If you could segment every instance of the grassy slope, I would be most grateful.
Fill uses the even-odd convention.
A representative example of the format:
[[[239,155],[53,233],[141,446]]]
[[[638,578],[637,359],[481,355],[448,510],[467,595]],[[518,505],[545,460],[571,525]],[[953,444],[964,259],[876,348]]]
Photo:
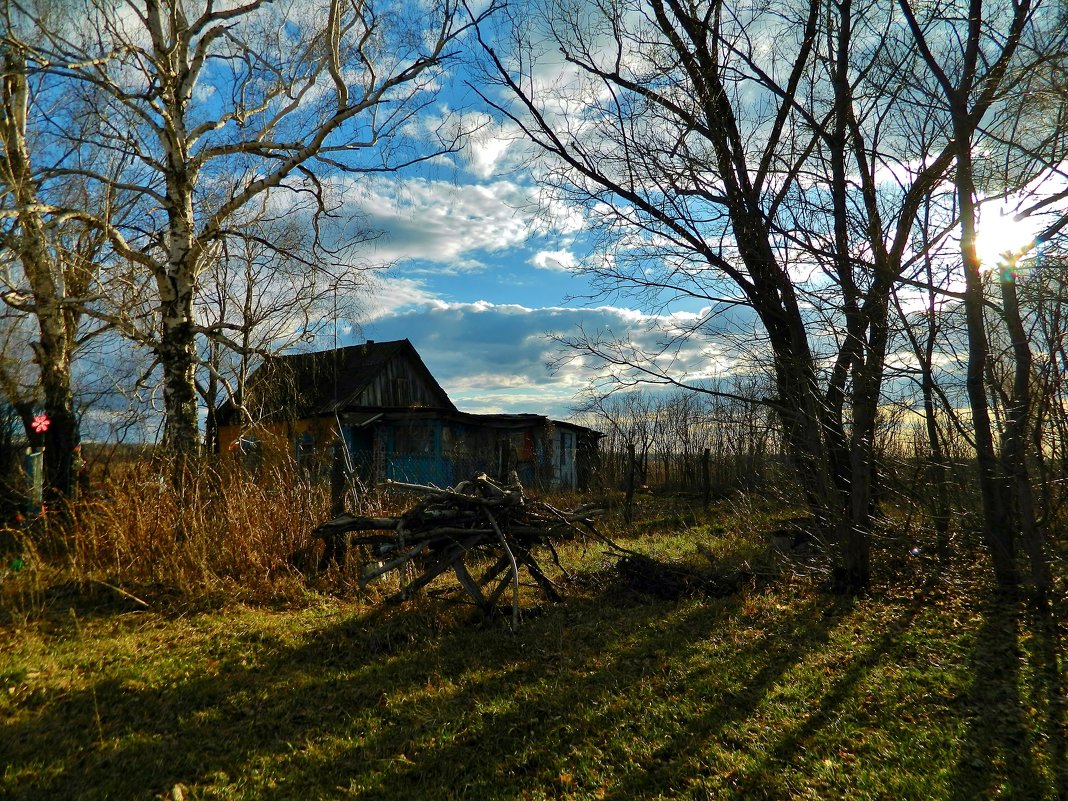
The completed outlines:
[[[804,579],[783,580],[721,600],[656,601],[620,587],[597,550],[569,546],[563,560],[582,567],[564,605],[539,607],[513,636],[501,623],[476,624],[464,609],[431,598],[390,611],[329,598],[290,611],[240,606],[189,614],[126,611],[57,598],[43,614],[10,617],[0,629],[0,799],[134,799],[174,797],[216,799],[490,799],[819,798],[952,799],[1068,797],[1065,630],[1020,609],[985,602],[965,567],[936,576],[930,564],[916,559],[905,578],[884,577],[869,597],[852,601],[832,598]],[[700,526],[627,543],[650,553],[681,554],[704,542],[728,558],[758,556],[759,542],[733,533]]]

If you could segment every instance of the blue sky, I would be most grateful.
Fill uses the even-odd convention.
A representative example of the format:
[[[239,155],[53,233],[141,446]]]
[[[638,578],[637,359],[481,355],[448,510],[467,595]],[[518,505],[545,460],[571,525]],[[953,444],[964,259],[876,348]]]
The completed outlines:
[[[605,372],[589,360],[575,360],[556,370],[548,368],[564,351],[548,334],[572,335],[581,327],[591,334],[605,330],[651,345],[658,337],[653,326],[663,320],[623,300],[596,298],[587,277],[577,268],[585,260],[597,258],[578,211],[558,206],[548,215],[530,202],[537,192],[529,172],[520,167],[506,175],[485,175],[480,148],[495,146],[476,141],[457,157],[456,181],[417,175],[398,176],[383,184],[361,207],[367,223],[384,234],[364,255],[392,266],[373,277],[374,288],[358,330],[349,331],[343,342],[409,338],[459,408],[475,412],[537,412],[565,418],[591,381]],[[695,376],[718,365],[703,358],[707,342],[694,342],[686,370]],[[686,320],[698,309],[691,303],[689,308],[676,310]]]
[[[485,125],[460,152],[441,157],[429,165],[395,175],[354,178],[344,194],[350,209],[382,236],[360,251],[357,258],[389,267],[373,276],[371,293],[358,327],[348,330],[343,342],[409,338],[459,408],[476,412],[536,412],[565,417],[591,375],[574,367],[554,373],[546,365],[558,355],[558,347],[545,333],[571,334],[579,324],[623,332],[644,319],[631,308],[568,299],[590,294],[590,285],[575,268],[592,253],[580,211],[560,203],[543,204],[526,161],[527,145],[506,138],[500,128],[486,116]],[[471,96],[457,91],[443,93],[438,112],[473,103]]]
[[[540,412],[563,418],[602,368],[588,360],[577,360],[554,372],[548,366],[562,350],[546,333],[573,334],[582,326],[587,332],[609,331],[655,349],[659,329],[690,324],[707,310],[693,298],[654,310],[627,296],[598,297],[581,266],[599,258],[583,212],[565,201],[548,198],[535,181],[531,147],[495,120],[462,81],[467,75],[457,71],[409,134],[432,129],[446,119],[461,119],[465,127],[478,129],[461,151],[442,156],[398,174],[361,176],[343,179],[344,210],[381,236],[352,256],[357,261],[390,267],[373,275],[370,295],[356,326],[346,326],[338,343],[409,338],[459,408],[475,412]],[[751,367],[760,350],[751,315],[737,310],[706,325],[678,354],[673,374],[684,380],[708,379]],[[547,85],[567,68],[550,57],[538,66]],[[737,342],[750,343],[749,354],[738,354]],[[333,347],[332,338],[318,342],[318,347]]]
[[[336,217],[380,234],[351,254],[352,265],[389,267],[369,274],[371,285],[356,319],[339,322],[340,337],[321,337],[313,344],[321,349],[360,341],[409,338],[458,407],[475,412],[539,412],[565,418],[592,380],[604,379],[605,369],[589,359],[571,360],[555,371],[548,367],[561,356],[561,348],[548,334],[573,335],[578,331],[630,339],[636,347],[655,352],[665,333],[700,329],[677,350],[661,354],[655,363],[682,381],[702,381],[760,369],[761,337],[750,313],[735,307],[729,313],[710,315],[707,303],[691,298],[669,303],[662,298],[641,300],[622,294],[598,295],[583,267],[598,264],[597,239],[581,209],[539,187],[533,147],[495,117],[464,80],[477,81],[469,62],[458,62],[451,75],[430,76],[411,97],[417,105],[425,99],[422,88],[441,85],[441,91],[416,119],[399,114],[395,141],[386,142],[386,155],[369,148],[353,155],[353,166],[375,168],[384,159],[419,155],[407,145],[427,141],[457,125],[473,132],[461,150],[424,161],[402,172],[318,176],[338,188],[342,202]],[[553,47],[537,55],[530,79],[546,117],[577,135],[600,99],[599,89],[586,87]],[[231,73],[209,74],[196,99],[210,106],[225,95]],[[142,363],[126,357],[121,377],[111,365],[98,378],[132,384]],[[298,196],[278,192],[272,197],[285,217],[304,214]],[[803,259],[791,262],[800,283],[822,280]],[[233,166],[228,160],[212,178],[231,182]],[[641,257],[632,235],[623,246],[631,256]],[[287,334],[299,333],[304,321],[298,319]],[[730,237],[726,237],[724,255],[730,259]]]
[[[678,313],[684,325],[703,310],[693,299],[648,313],[642,304],[622,296],[600,297],[581,267],[601,258],[581,208],[549,195],[536,182],[532,146],[496,120],[463,81],[467,74],[456,72],[422,122],[430,129],[451,114],[463,120],[464,127],[479,128],[459,152],[444,155],[398,174],[344,178],[342,219],[348,214],[381,235],[353,255],[354,260],[389,267],[373,275],[370,295],[356,326],[346,326],[337,344],[409,338],[439,381],[461,409],[474,412],[538,412],[566,418],[592,380],[603,378],[606,372],[589,358],[574,360],[558,370],[549,369],[564,351],[548,334],[573,335],[580,327],[589,333],[607,332],[655,348],[663,322]],[[688,345],[676,373],[683,378],[708,378],[732,367],[710,351],[707,336]],[[333,336],[322,338],[316,347],[333,347]],[[560,68],[550,55],[545,70]]]

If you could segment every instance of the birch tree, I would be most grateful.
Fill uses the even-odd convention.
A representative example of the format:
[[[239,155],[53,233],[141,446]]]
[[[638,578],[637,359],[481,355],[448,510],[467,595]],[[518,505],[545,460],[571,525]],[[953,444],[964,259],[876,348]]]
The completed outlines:
[[[4,253],[0,295],[10,308],[33,317],[37,330],[31,347],[48,427],[40,438],[45,448],[45,483],[48,499],[69,496],[71,489],[71,466],[79,435],[72,386],[72,364],[96,269],[94,264],[106,241],[101,230],[51,211],[40,195],[48,190],[31,143],[34,100],[28,74],[25,48],[10,37],[0,43],[3,55],[0,95],[0,241]],[[90,205],[83,191],[84,181],[69,179],[55,191],[65,200],[77,202],[82,209]],[[10,19],[3,20],[7,32],[11,30]]]
[[[277,219],[260,214],[243,225],[245,236],[227,243],[204,274],[196,311],[199,326],[206,332],[197,387],[207,406],[205,444],[210,450],[218,447],[215,412],[223,392],[240,409],[247,378],[262,361],[284,350],[297,347],[355,327],[362,299],[366,296],[365,267],[337,262],[336,255],[314,246],[314,237],[300,214]],[[374,233],[360,229],[346,243],[346,248]]]
[[[416,115],[432,101],[444,68],[455,55],[464,29],[453,0],[438,0],[428,4],[353,2],[349,0],[219,3],[209,0],[85,0],[62,5],[67,16],[45,13],[44,3],[12,2],[13,9],[38,44],[27,50],[27,64],[64,91],[79,114],[92,114],[94,128],[60,145],[63,127],[59,124],[52,174],[80,176],[113,192],[138,198],[137,213],[117,222],[45,197],[37,202],[107,233],[110,248],[149,280],[155,309],[154,349],[162,374],[165,418],[164,444],[181,457],[197,453],[199,445],[196,379],[198,324],[193,310],[200,277],[225,240],[240,236],[241,212],[256,203],[286,204],[286,192],[313,198],[323,225],[331,209],[324,197],[325,176],[393,170],[459,146],[458,130],[445,125],[429,134],[411,125]],[[87,147],[110,154],[125,167],[118,176],[106,174],[85,158]]]

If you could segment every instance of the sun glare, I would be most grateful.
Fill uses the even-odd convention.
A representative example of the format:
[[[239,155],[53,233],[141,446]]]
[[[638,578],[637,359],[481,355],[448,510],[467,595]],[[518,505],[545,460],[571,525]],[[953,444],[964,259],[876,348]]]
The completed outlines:
[[[977,229],[976,248],[977,254],[984,269],[989,270],[997,268],[1004,255],[1008,252],[1019,254],[1033,244],[1036,233],[1033,220],[1015,220],[1013,210],[999,209],[989,209],[981,216]]]

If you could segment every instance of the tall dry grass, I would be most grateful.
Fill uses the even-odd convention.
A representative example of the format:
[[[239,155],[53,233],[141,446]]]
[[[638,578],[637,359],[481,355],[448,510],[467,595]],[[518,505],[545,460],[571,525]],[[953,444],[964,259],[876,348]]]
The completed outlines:
[[[308,479],[290,462],[281,460],[254,472],[202,462],[180,490],[169,479],[168,464],[155,460],[139,460],[109,471],[108,475],[64,509],[54,510],[19,529],[6,531],[9,548],[22,563],[18,577],[8,571],[4,595],[10,595],[18,578],[24,588],[75,582],[104,584],[133,593],[161,594],[196,599],[216,597],[256,600],[304,594],[315,571],[320,544],[310,532],[329,517],[329,485]]]
[[[371,555],[354,554],[344,569],[332,565],[323,573],[318,568],[324,544],[312,535],[313,528],[330,517],[330,481],[310,478],[285,456],[267,456],[254,471],[208,459],[192,470],[180,490],[171,479],[171,464],[148,455],[112,463],[96,473],[94,483],[64,509],[55,509],[17,529],[0,530],[0,558],[18,558],[22,566],[17,574],[0,566],[0,611],[38,612],[70,590],[132,601],[147,599],[153,607],[171,602],[214,605],[226,601],[314,601],[323,594],[363,597],[371,602],[398,589],[401,577],[389,576],[362,590],[358,583],[359,564]],[[364,492],[350,511],[375,516],[398,515],[412,505],[412,497],[401,492]],[[572,506],[590,499],[563,494],[550,499],[558,505]]]

